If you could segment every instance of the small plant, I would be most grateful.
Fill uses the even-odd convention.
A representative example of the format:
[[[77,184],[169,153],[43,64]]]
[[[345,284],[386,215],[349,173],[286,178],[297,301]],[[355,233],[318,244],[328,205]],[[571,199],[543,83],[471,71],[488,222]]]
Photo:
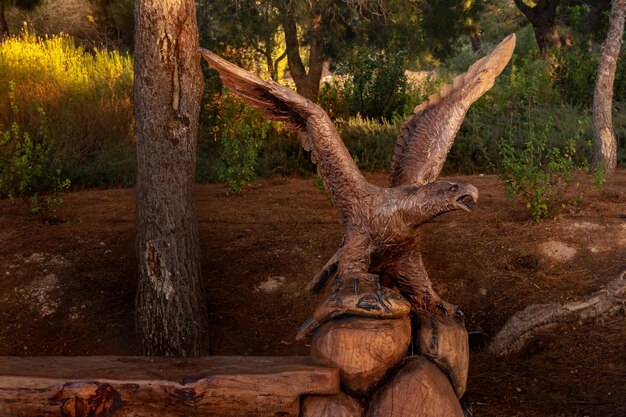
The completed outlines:
[[[13,119],[10,129],[0,132],[0,198],[20,198],[29,199],[31,211],[39,216],[41,220],[48,222],[61,220],[60,211],[63,202],[62,193],[70,187],[70,180],[62,177],[60,170],[55,168],[55,143],[47,137],[46,113],[39,107],[39,128],[36,136],[23,130],[17,121],[19,110],[14,100],[15,83],[11,82],[9,86],[9,95]]]
[[[581,180],[589,171],[587,164],[577,164],[574,158],[576,151],[576,139],[569,139],[563,147],[548,147],[547,140],[550,127],[546,126],[538,135],[532,129],[522,149],[516,148],[512,142],[503,140],[498,144],[502,163],[500,176],[504,181],[508,199],[521,201],[529,210],[533,219],[538,222],[550,216],[556,215],[564,207],[577,205],[582,201],[583,193],[581,186]],[[603,176],[601,172],[594,172],[591,181],[598,186],[602,184]]]
[[[223,151],[218,171],[218,178],[227,183],[230,191],[235,194],[242,194],[256,178],[256,169],[258,153],[262,147],[267,137],[271,125],[258,112],[232,100],[228,96],[222,107],[221,119],[223,124],[219,133],[219,139],[223,147]]]

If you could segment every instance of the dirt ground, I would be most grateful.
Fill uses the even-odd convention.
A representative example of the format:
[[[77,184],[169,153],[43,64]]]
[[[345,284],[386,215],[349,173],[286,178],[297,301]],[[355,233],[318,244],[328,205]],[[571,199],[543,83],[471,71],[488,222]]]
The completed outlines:
[[[557,328],[544,334],[519,355],[501,360],[494,359],[484,347],[513,313],[532,303],[571,301],[585,297],[612,280],[626,263],[626,170],[621,170],[600,190],[589,195],[578,210],[541,223],[530,222],[523,208],[506,203],[502,182],[495,176],[475,176],[462,178],[478,187],[481,196],[473,213],[456,212],[443,215],[424,227],[422,246],[427,269],[439,295],[465,311],[472,349],[469,390],[476,416],[626,416],[626,320],[624,315]],[[134,190],[77,191],[66,195],[66,213],[71,222],[46,226],[30,216],[25,205],[0,200],[0,355],[137,355],[133,317],[136,280],[134,245]],[[336,250],[341,234],[336,211],[310,179],[280,179],[261,181],[242,197],[227,197],[224,185],[197,185],[197,199],[202,248],[202,270],[206,281],[212,353],[223,355],[307,355],[308,344],[293,341],[296,329],[321,299],[307,294],[306,284]],[[370,176],[371,181],[384,184],[385,174]]]

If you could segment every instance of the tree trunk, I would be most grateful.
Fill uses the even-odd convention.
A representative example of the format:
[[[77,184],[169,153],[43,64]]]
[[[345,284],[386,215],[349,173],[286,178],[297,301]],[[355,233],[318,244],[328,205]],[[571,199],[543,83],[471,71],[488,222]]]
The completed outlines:
[[[613,0],[612,5],[607,36],[600,60],[595,88],[593,104],[593,120],[595,149],[594,158],[594,168],[603,170],[606,176],[615,173],[617,161],[617,144],[612,122],[613,88],[618,58],[623,40],[626,0]]]
[[[514,0],[515,5],[526,17],[533,27],[535,36],[541,55],[545,56],[549,48],[554,47],[560,47],[561,43],[556,26],[556,10],[560,0],[537,0],[535,7],[530,7],[522,0]]]
[[[286,45],[286,49],[289,69],[298,93],[311,101],[316,102],[319,91],[319,86],[323,69],[323,45],[324,41],[322,23],[322,12],[317,6],[319,5],[313,5],[311,11],[310,26],[309,71],[307,73],[300,55],[300,46],[297,34],[297,28],[291,5],[283,1],[280,4],[280,9]]]
[[[5,10],[5,4],[6,0],[0,0],[0,39],[6,37],[10,34],[7,21],[6,19]]]
[[[195,168],[196,140],[203,81],[199,60],[197,24],[193,0],[142,0],[135,3],[135,65],[134,110],[138,168],[136,191],[136,247],[139,275],[136,304],[137,310],[137,329],[143,355],[160,355],[194,356],[204,352],[207,345],[207,314],[201,282],[198,229],[193,191]]]

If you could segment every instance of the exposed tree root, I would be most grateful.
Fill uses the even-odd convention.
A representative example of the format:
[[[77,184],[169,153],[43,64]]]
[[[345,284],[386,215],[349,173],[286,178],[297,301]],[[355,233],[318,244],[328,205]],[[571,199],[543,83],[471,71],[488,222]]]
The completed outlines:
[[[531,305],[513,315],[491,341],[488,350],[497,356],[502,357],[518,352],[532,339],[543,330],[561,323],[565,323],[604,316],[611,316],[626,308],[626,267],[619,273],[617,278],[606,285],[606,287],[594,293],[587,299],[564,304],[553,303],[549,304],[537,304]]]

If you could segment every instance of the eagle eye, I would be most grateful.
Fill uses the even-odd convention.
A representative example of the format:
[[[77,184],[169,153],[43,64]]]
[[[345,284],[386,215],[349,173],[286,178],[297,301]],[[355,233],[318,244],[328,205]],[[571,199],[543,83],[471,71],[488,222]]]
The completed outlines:
[[[452,185],[449,189],[449,191],[454,192],[458,191],[459,187],[457,184]]]

